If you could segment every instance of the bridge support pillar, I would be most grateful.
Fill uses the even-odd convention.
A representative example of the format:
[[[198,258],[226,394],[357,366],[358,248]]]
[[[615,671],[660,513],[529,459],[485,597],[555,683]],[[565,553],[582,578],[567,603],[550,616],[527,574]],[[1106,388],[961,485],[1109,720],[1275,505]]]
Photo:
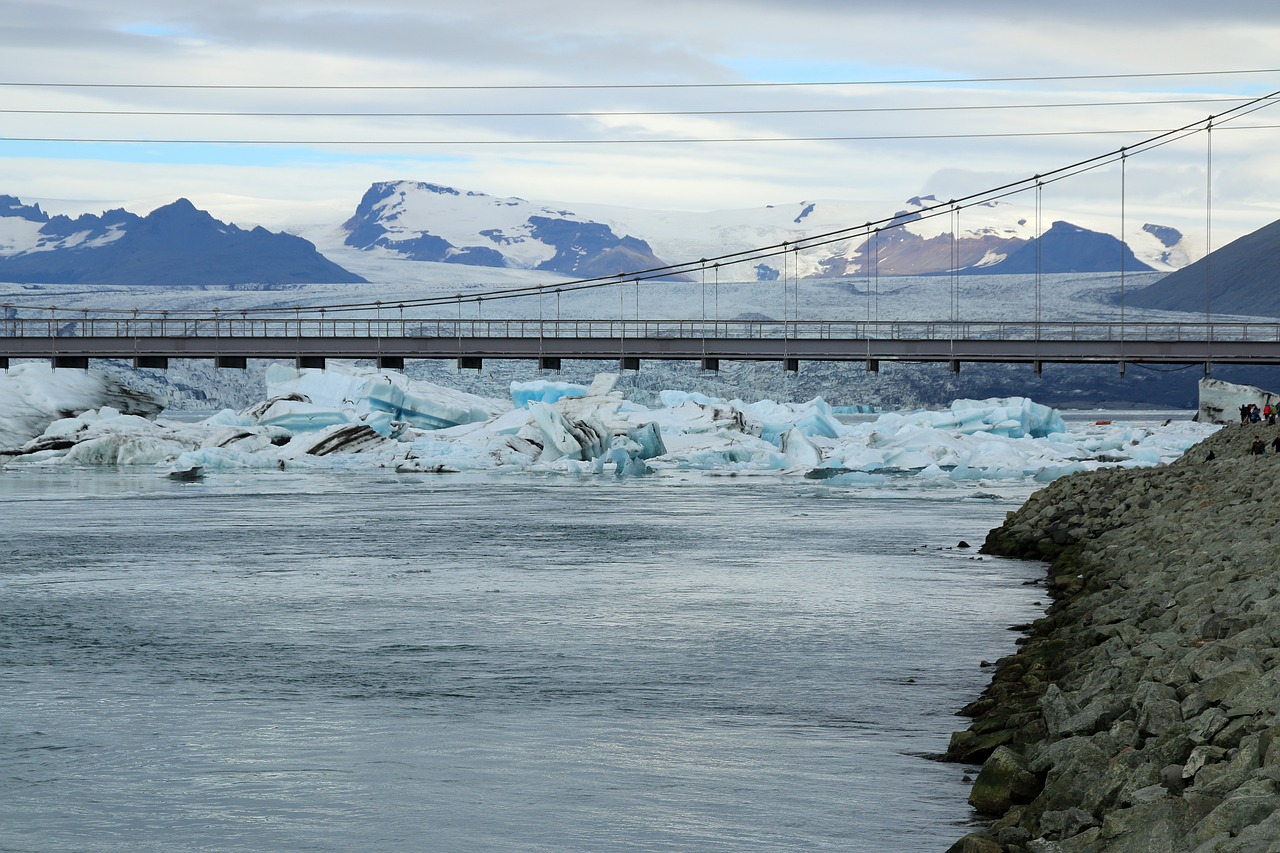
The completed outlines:
[[[308,356],[298,356],[295,361],[296,369],[319,369],[323,370],[325,367],[325,358],[322,356],[306,355]]]
[[[56,355],[51,358],[51,366],[54,368],[70,368],[87,370],[89,365],[89,359],[85,356]]]
[[[955,359],[951,359],[949,363],[951,373],[960,373],[960,361]]]
[[[403,370],[405,365],[405,360],[403,357],[391,356],[379,356],[377,359],[377,367],[381,370]]]
[[[869,359],[866,360],[866,368],[869,373],[878,373],[879,371],[880,364],[878,359]]]
[[[1038,360],[1034,360],[1032,363],[1033,370],[1036,375],[1039,376],[1042,374],[1043,363]]]
[[[483,358],[475,356],[460,356],[457,363],[458,369],[462,369],[481,370],[483,366]]]
[[[720,368],[720,359],[705,357],[701,359],[701,368],[703,371],[718,372]]]
[[[784,370],[787,372],[798,373],[799,369],[799,358],[784,358]]]
[[[626,371],[627,370],[639,371],[640,367],[640,358],[637,356],[622,356],[619,361],[620,370]]]
[[[1124,377],[1126,370],[1126,365],[1124,361],[1120,361],[1118,364],[1119,373],[1120,377]]]
[[[1204,365],[1204,375],[1207,377],[1212,375],[1212,361],[1206,361]]]
[[[538,360],[538,366],[540,370],[552,370],[557,372],[561,370],[561,358],[557,357],[544,356],[540,356]]]
[[[168,367],[168,357],[164,356],[147,356],[139,355],[134,357],[133,362],[134,368],[145,368],[166,370]]]
[[[214,360],[215,367],[221,369],[240,369],[242,370],[247,368],[247,358],[242,356],[216,356]]]

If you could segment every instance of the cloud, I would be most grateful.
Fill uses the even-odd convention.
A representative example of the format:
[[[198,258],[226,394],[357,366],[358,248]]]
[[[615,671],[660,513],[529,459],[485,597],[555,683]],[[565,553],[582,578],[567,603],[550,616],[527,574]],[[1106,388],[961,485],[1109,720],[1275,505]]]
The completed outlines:
[[[64,145],[0,141],[0,192],[113,200],[173,197],[263,199],[260,222],[282,218],[267,208],[270,197],[308,208],[358,195],[372,180],[423,179],[501,195],[676,209],[721,209],[816,198],[900,200],[924,191],[956,196],[986,175],[1028,175],[1139,140],[1146,130],[1179,126],[1227,107],[1220,103],[959,111],[940,107],[1246,96],[1280,88],[1280,74],[957,84],[710,88],[704,84],[1094,75],[1267,68],[1280,64],[1280,4],[1163,2],[1042,4],[996,0],[977,7],[932,0],[902,6],[829,0],[709,0],[699,3],[652,0],[643,6],[553,0],[430,5],[412,0],[224,0],[218,4],[143,0],[0,0],[0,82],[182,84],[210,89],[0,87],[5,137],[35,139],[151,139],[156,144]],[[1242,218],[1270,215],[1274,184],[1241,180],[1243,164],[1262,177],[1280,174],[1266,131],[1224,145],[1220,168],[1224,207],[1239,193]],[[1131,131],[1115,135],[1034,136],[1063,131]],[[923,108],[917,112],[866,112],[893,107]],[[372,117],[337,113],[432,113]],[[672,138],[770,141],[676,142]],[[176,115],[182,113],[264,113],[266,115]]]

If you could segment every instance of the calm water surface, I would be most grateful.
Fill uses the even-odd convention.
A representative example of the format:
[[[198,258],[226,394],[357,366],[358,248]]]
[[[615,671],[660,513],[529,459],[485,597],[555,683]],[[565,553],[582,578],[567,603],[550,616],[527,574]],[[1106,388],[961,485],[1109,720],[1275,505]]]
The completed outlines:
[[[1030,489],[979,498],[908,491],[870,496],[793,479],[675,476],[625,481],[517,476],[216,475],[199,484],[174,484],[149,471],[0,472],[0,851],[942,851],[964,832],[969,813],[963,767],[926,761],[964,721],[952,715],[987,683],[978,663],[1013,651],[1012,625],[1037,616],[1039,565],[986,558],[952,548],[961,538],[977,544]]]

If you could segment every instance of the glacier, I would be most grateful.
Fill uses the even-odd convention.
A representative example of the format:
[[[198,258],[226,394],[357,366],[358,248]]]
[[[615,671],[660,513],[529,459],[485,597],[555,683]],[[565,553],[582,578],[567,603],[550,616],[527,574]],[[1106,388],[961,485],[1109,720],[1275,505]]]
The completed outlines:
[[[402,473],[529,472],[618,477],[680,473],[799,476],[847,487],[895,482],[973,487],[992,482],[1042,483],[1069,473],[1112,465],[1145,466],[1171,460],[1218,427],[1189,421],[1153,427],[1111,423],[1084,424],[1068,429],[1059,411],[1022,397],[954,401],[948,408],[883,413],[844,423],[821,397],[801,402],[727,400],[679,390],[662,391],[653,407],[636,403],[617,389],[617,374],[599,373],[589,386],[540,380],[512,383],[510,400],[485,398],[387,371],[333,362],[327,370],[270,366],[263,400],[239,411],[225,409],[196,422],[166,415],[157,400],[137,397],[94,371],[54,370],[43,365],[17,365],[0,376],[0,412],[10,413],[1,425],[0,466],[154,466],[160,473],[291,470],[389,470]]]

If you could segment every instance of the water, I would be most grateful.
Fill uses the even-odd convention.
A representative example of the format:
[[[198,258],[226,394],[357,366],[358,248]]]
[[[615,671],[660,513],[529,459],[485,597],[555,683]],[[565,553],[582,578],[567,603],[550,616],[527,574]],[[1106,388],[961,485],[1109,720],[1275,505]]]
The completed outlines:
[[[965,768],[927,760],[964,721],[952,715],[983,688],[990,673],[978,665],[1014,650],[1011,626],[1037,616],[1039,565],[987,558],[951,546],[980,540],[1030,489],[1012,486],[1002,498],[910,491],[871,497],[790,478],[677,476],[622,481],[526,476],[222,475],[198,484],[174,484],[151,471],[1,472],[0,587],[0,851],[133,851],[910,851],[943,850],[967,830]]]

